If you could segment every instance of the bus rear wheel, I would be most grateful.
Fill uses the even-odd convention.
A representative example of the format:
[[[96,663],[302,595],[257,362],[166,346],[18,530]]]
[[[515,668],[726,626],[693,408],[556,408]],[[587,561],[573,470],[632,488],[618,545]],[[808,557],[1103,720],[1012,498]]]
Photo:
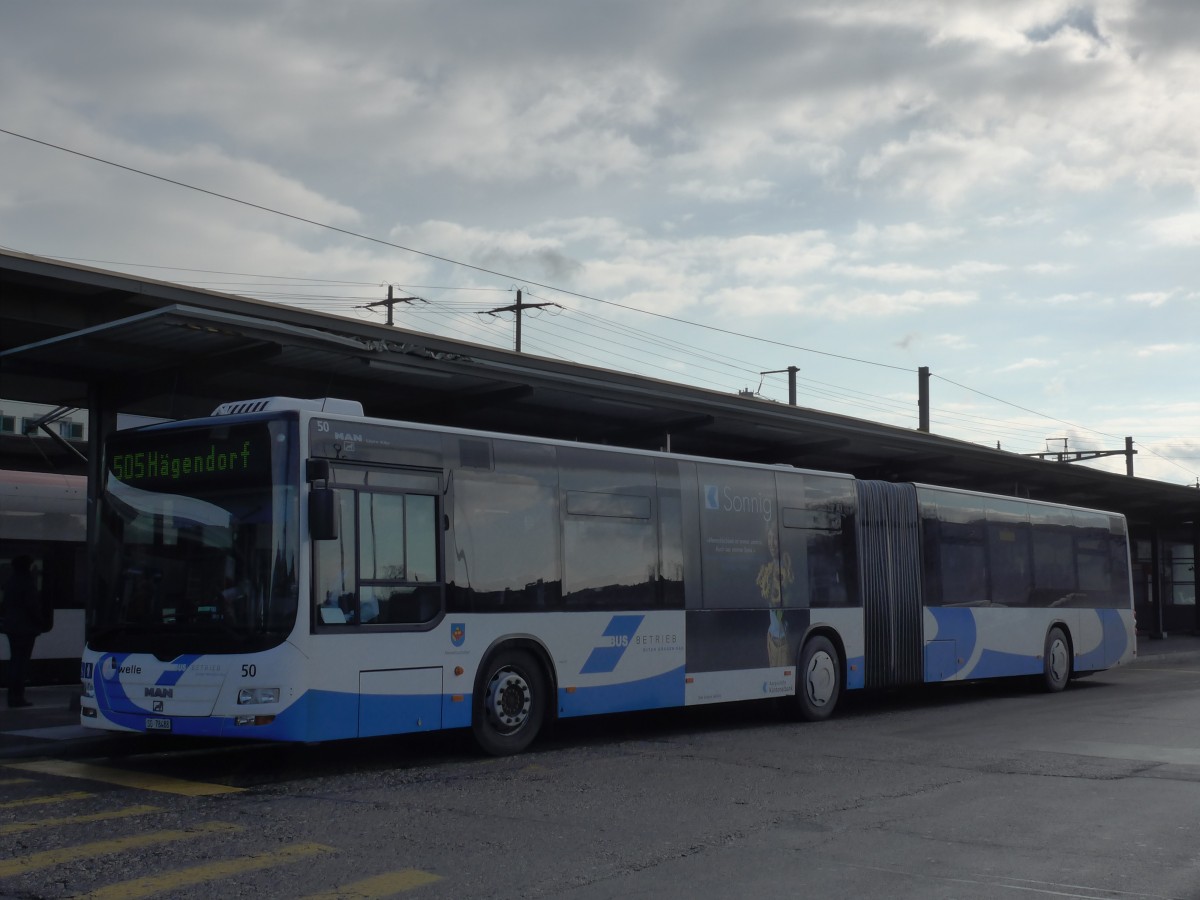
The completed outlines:
[[[546,679],[541,668],[533,656],[525,650],[502,651],[491,658],[484,669],[475,705],[472,726],[474,738],[482,750],[490,755],[501,756],[520,753],[530,745],[542,727],[547,700]]]
[[[1071,658],[1070,647],[1064,632],[1060,627],[1056,626],[1050,629],[1045,640],[1042,683],[1045,690],[1052,693],[1061,691],[1067,686],[1071,673]]]
[[[806,641],[801,651],[797,673],[796,696],[796,711],[804,721],[823,721],[832,715],[839,699],[842,687],[841,665],[839,654],[829,639],[822,636],[816,636]]]

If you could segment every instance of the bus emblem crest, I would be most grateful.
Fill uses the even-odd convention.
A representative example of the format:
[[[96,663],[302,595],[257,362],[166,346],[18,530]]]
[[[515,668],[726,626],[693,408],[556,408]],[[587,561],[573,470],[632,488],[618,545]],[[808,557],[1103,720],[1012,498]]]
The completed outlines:
[[[451,642],[454,647],[461,647],[465,641],[465,624],[461,623],[451,623]]]

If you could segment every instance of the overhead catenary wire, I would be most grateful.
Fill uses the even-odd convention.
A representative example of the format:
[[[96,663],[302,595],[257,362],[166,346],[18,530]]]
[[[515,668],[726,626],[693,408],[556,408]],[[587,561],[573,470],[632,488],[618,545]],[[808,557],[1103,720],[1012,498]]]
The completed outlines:
[[[912,371],[906,367],[857,358],[745,334],[702,323],[691,322],[664,314],[643,310],[593,296],[466,262],[326,223],[174,179],[0,127],[0,133],[85,159],[165,183],[343,235],[463,268],[552,291],[568,296],[638,312],[665,320],[677,322],[723,334],[757,341],[803,352],[901,371]]]
[[[758,374],[754,366],[737,358],[708,349],[701,353],[691,345],[620,322],[614,322],[573,306],[562,306],[560,315],[581,319],[585,323],[622,339],[660,348],[658,357],[668,357],[677,362],[676,366],[650,364],[649,369],[675,377],[686,375],[697,382],[724,390],[736,390],[741,380]],[[800,394],[822,401],[883,416],[901,425],[911,417],[911,401],[898,400],[800,376]],[[1015,422],[941,409],[934,419],[947,425],[1002,438],[1013,449],[1040,450],[1043,438],[1042,429]],[[357,292],[347,295],[298,293],[294,291],[270,291],[257,288],[251,294],[261,299],[284,300],[296,306],[328,310],[332,307],[358,306],[375,296]],[[573,357],[566,356],[540,342],[529,346],[537,352],[563,360],[584,359],[601,366],[609,364],[614,356],[644,369],[647,361],[586,342],[573,341]],[[441,301],[416,319],[424,328],[438,330],[441,320],[469,321],[462,317],[478,312],[484,304],[478,301]],[[512,288],[484,287],[466,288],[439,285],[430,287],[447,291],[504,292]],[[459,330],[475,341],[488,332],[474,326]],[[697,370],[709,372],[725,380],[721,381],[699,375]],[[263,275],[278,284],[288,276]],[[1148,449],[1149,453],[1169,461],[1168,457]],[[582,337],[587,335],[578,329],[570,329]],[[259,277],[251,273],[239,273],[244,277]],[[359,318],[371,317],[356,310]],[[727,372],[706,363],[726,367]],[[610,354],[608,359],[597,354]]]
[[[459,267],[552,291],[567,297],[573,297],[725,335],[805,353],[898,371],[913,372],[911,368],[825,351],[752,335],[630,306],[541,282],[521,278],[496,270],[411,247],[305,217],[170,178],[7,129],[0,128],[2,134],[148,178],[343,235]],[[947,383],[1026,413],[1065,425],[1080,431],[1112,438],[1110,434],[1042,413],[958,383],[939,375],[934,375]],[[1172,461],[1147,448],[1148,452],[1168,462]],[[1192,474],[1188,469],[1173,463],[1179,468]],[[239,274],[238,277],[256,277]],[[302,302],[313,302],[305,298]]]
[[[599,329],[613,333],[627,340],[631,338],[652,347],[662,348],[690,369],[697,368],[720,372],[710,366],[687,361],[678,355],[690,356],[710,362],[725,365],[741,379],[760,377],[761,373],[756,366],[738,359],[708,350],[701,354],[691,346],[620,323],[611,323],[594,315],[568,306],[564,308],[568,314],[575,314],[595,323]],[[831,397],[849,402],[857,406],[906,416],[911,415],[911,404],[893,401],[878,395],[862,394],[884,406],[868,404],[838,396],[830,392],[823,392]]]
[[[649,362],[645,359],[624,354],[611,349],[604,349],[609,355],[630,361],[641,367],[649,368],[678,375],[678,369]],[[730,383],[715,381],[693,373],[691,377],[696,380],[725,389],[730,389]],[[577,346],[582,346],[597,350],[603,349],[587,342],[576,339],[571,342]],[[697,369],[715,374],[724,374],[717,370],[707,367],[691,365],[690,369]]]
[[[677,377],[689,372],[690,379],[721,389],[737,390],[737,380],[758,374],[753,366],[738,358],[707,349],[701,353],[694,346],[568,305],[560,307],[559,316],[581,319],[583,323],[624,340],[660,348],[659,354],[677,361],[677,366],[650,365],[653,370]],[[912,416],[912,403],[800,376],[800,393],[834,404],[879,414],[901,424]],[[1041,450],[1044,438],[1043,429],[1017,421],[939,409],[934,420],[949,426],[1002,438],[1010,449]],[[646,361],[586,342],[571,339],[572,355],[565,355],[537,340],[528,347],[538,354],[567,361],[584,359],[600,366],[609,365],[614,356],[645,368]],[[482,301],[442,299],[414,319],[427,329],[436,330],[450,320],[465,323],[487,303]],[[261,299],[285,300],[294,305],[323,308],[333,305],[359,304],[375,295],[300,294],[294,291],[269,291],[258,288],[251,293]],[[1104,434],[1015,405],[937,375],[946,382],[1027,413],[1097,434]],[[513,288],[430,285],[425,288],[454,292],[511,292]],[[488,331],[472,326],[459,331],[476,341]],[[709,371],[726,381],[718,381],[698,375],[696,369]],[[1170,462],[1170,458],[1142,445],[1149,453]],[[288,276],[261,276],[282,281]],[[586,332],[570,328],[577,335],[588,336]],[[548,329],[562,324],[545,322]],[[727,367],[728,372],[704,363]],[[244,277],[259,277],[250,273],[240,273]],[[564,339],[558,335],[559,347]]]
[[[899,400],[799,376],[797,380],[798,392],[835,401],[858,408],[885,412],[907,419],[912,415],[913,400]],[[679,348],[683,353],[694,355],[705,360],[729,359],[732,368],[745,376],[756,376],[760,374],[754,366],[709,350],[701,355],[688,345],[637,329],[624,323],[611,323],[591,313],[567,306],[566,312],[597,323],[597,327],[623,337],[644,341],[648,344],[670,349]],[[938,420],[948,419],[966,425],[980,424],[989,433],[1009,438],[1014,432],[1021,433],[1036,447],[1044,439],[1043,430],[1029,426],[1023,427],[1011,421],[945,410],[939,410]]]

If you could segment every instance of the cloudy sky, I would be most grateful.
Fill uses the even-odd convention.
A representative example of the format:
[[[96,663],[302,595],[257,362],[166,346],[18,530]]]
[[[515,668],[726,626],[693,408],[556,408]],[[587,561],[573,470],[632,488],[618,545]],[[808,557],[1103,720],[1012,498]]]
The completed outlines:
[[[1200,478],[1200,278],[1200,5],[1191,0],[811,2],[618,2],[229,0],[190,4],[111,2],[5,3],[0,11],[0,130],[0,198],[0,245],[21,251],[381,321],[382,311],[361,308],[387,291],[423,299],[398,308],[396,324],[511,348],[513,316],[486,312],[515,301],[554,304],[525,315],[523,351],[787,402],[786,375],[760,373],[797,366],[801,405],[915,428],[918,366],[932,369],[933,431],[1018,452],[1123,448],[1126,434],[1138,442],[1137,474],[1192,485]],[[1125,471],[1122,458],[1090,465]]]

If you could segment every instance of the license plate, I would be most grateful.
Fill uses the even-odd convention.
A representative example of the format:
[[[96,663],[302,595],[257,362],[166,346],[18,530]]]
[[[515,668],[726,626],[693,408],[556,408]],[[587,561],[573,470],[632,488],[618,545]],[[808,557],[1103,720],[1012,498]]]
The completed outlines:
[[[146,726],[147,730],[171,731],[172,727],[172,720],[168,718],[148,718],[146,720]]]

